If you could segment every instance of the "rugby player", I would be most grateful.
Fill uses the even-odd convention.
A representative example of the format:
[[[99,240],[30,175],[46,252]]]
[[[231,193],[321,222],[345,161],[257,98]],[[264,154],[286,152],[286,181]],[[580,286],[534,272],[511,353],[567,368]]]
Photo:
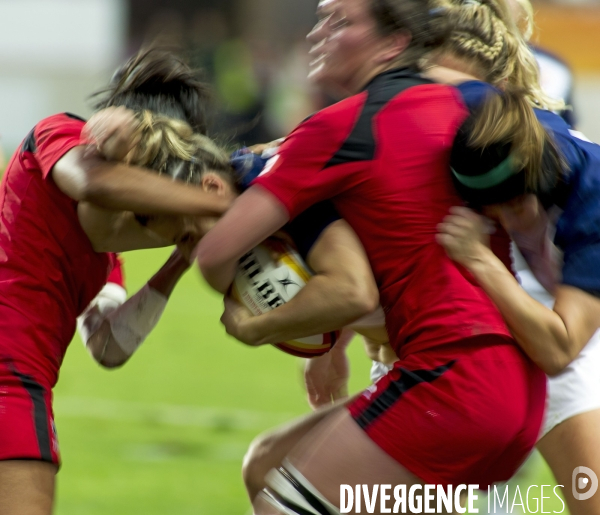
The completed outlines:
[[[113,161],[91,149],[83,130],[85,122],[71,114],[59,114],[46,119],[37,124],[13,156],[4,175],[0,191],[0,384],[2,392],[0,415],[0,511],[4,514],[47,514],[51,512],[59,453],[52,413],[52,392],[65,351],[75,331],[76,319],[103,287],[115,262],[114,251],[170,245],[140,226],[130,213],[158,214],[219,215],[229,206],[230,196],[211,193],[118,161],[128,152],[119,132],[102,132],[102,114],[95,119],[101,138],[98,142]],[[116,75],[99,107],[113,106],[110,116],[131,116],[115,106],[145,107],[189,123],[188,132],[204,130],[202,108],[206,101],[205,87],[184,64],[172,56],[149,50],[136,56]],[[178,170],[187,169],[176,156],[167,155],[161,161],[139,163],[171,171],[172,164]],[[205,160],[199,158],[195,166],[202,168]]]
[[[545,434],[538,446],[561,484],[569,485],[574,468],[579,466],[598,467],[600,463],[596,430],[599,420],[597,366],[597,341],[600,322],[599,276],[595,266],[599,258],[600,235],[599,188],[596,180],[600,171],[600,146],[574,136],[561,118],[551,113],[537,111],[539,120],[559,149],[555,154],[566,161],[566,166],[558,159],[549,157],[553,144],[546,142],[541,168],[523,169],[517,164],[510,174],[475,190],[473,182],[463,177],[466,161],[473,152],[481,154],[481,149],[461,141],[455,150],[453,165],[461,195],[474,206],[482,206],[485,215],[499,222],[512,236],[541,283],[553,293],[554,303],[546,297],[546,306],[525,294],[508,270],[486,251],[478,215],[465,208],[456,208],[440,227],[439,239],[451,257],[469,270],[498,306],[523,349],[549,374],[558,376],[550,381],[549,409]],[[474,131],[485,134],[484,116],[491,122],[502,108],[503,117],[512,117],[515,124],[523,124],[523,119],[504,102],[473,116],[482,122]],[[567,490],[567,504],[576,513],[597,513],[600,501],[594,499],[576,500],[572,491]],[[490,163],[513,156],[510,137],[490,147],[496,155]],[[463,87],[474,100],[488,94],[480,85],[466,83]],[[562,251],[562,266],[553,256],[554,244]],[[490,170],[471,170],[471,176],[478,177]]]
[[[468,483],[476,477],[479,485],[509,477],[535,442],[541,420],[545,391],[545,377],[517,348],[487,297],[437,251],[434,234],[445,206],[456,197],[446,170],[448,145],[466,114],[464,105],[451,87],[433,84],[401,66],[413,66],[438,42],[437,21],[425,2],[337,0],[320,3],[321,20],[313,32],[315,58],[312,67],[313,78],[346,94],[349,98],[312,116],[288,137],[268,169],[204,238],[197,250],[199,265],[214,288],[224,293],[231,281],[237,258],[311,204],[329,198],[362,239],[378,282],[391,342],[400,360],[388,375],[346,408],[331,412],[293,448],[273,450],[277,459],[285,457],[282,467],[268,476],[269,488],[254,498],[255,513],[300,513],[310,505],[313,513],[335,512],[340,484]],[[478,439],[472,439],[473,416],[477,419]],[[327,24],[330,33],[324,42],[319,31]],[[477,389],[460,390],[476,381]],[[510,404],[504,400],[508,388]],[[369,129],[376,120],[376,131]]]

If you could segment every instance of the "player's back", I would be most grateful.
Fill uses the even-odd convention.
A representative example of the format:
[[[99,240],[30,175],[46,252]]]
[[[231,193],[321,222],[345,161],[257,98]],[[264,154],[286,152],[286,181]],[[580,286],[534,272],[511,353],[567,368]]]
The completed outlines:
[[[485,334],[510,335],[496,307],[467,273],[450,260],[435,239],[438,225],[449,212],[450,207],[463,204],[452,185],[448,165],[450,149],[457,130],[467,114],[463,101],[452,87],[426,83],[411,84],[406,88],[399,87],[403,79],[388,73],[378,77],[366,90],[357,120],[343,144],[329,162],[346,169],[354,184],[333,199],[337,208],[358,233],[368,253],[380,290],[382,304],[388,315],[386,321],[388,330],[397,350],[401,347],[403,353]],[[508,263],[508,237],[502,242],[500,256]],[[352,172],[358,168],[364,169],[363,175]],[[349,107],[354,108],[355,99],[349,99]]]
[[[391,343],[399,355],[476,336],[491,334],[509,337],[509,332],[496,307],[469,275],[450,260],[436,240],[437,227],[452,207],[462,203],[451,182],[449,166],[450,149],[458,129],[468,112],[461,97],[453,87],[430,83],[408,69],[396,69],[379,74],[362,92],[317,113],[302,123],[290,134],[254,184],[266,189],[280,201],[292,219],[313,204],[330,198],[339,212],[352,226],[365,246],[379,289]],[[510,267],[507,237],[500,256]]]

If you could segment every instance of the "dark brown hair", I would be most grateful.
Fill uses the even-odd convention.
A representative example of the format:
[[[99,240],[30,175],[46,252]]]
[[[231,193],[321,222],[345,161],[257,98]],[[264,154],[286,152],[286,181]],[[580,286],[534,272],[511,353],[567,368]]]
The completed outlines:
[[[154,47],[141,50],[116,71],[108,87],[95,94],[102,98],[94,105],[98,109],[114,106],[123,106],[138,112],[148,109],[154,113],[183,121],[190,125],[195,132],[205,134],[207,130],[207,112],[211,97],[209,87],[201,79],[201,73],[191,68],[179,57],[174,53],[165,49]]]
[[[411,40],[407,48],[402,54],[402,65],[413,66],[429,52],[443,43],[449,31],[442,12],[436,9],[432,9],[429,0],[369,0],[371,12],[381,35],[386,36],[405,31],[411,34]]]

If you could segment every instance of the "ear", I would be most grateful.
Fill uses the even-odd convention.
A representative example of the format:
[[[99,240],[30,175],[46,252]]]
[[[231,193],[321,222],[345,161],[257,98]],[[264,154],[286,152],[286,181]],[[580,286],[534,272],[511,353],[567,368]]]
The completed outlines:
[[[402,30],[385,38],[382,44],[382,48],[376,60],[382,64],[386,64],[397,59],[406,49],[409,45],[411,40],[411,36],[410,32],[406,30]]]
[[[228,186],[223,178],[219,174],[214,172],[208,171],[203,174],[200,185],[205,192],[209,192],[214,193],[218,195],[223,195],[227,192]]]

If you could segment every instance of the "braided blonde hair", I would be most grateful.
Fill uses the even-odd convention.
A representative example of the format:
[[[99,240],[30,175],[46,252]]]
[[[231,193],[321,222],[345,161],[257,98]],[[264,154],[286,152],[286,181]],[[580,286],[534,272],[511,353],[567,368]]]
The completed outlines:
[[[484,80],[504,90],[503,95],[489,95],[483,105],[469,117],[468,122],[471,135],[468,144],[474,150],[483,149],[494,145],[511,143],[510,155],[525,172],[526,191],[538,194],[550,191],[567,166],[556,144],[537,118],[533,108],[564,109],[564,102],[557,102],[543,93],[539,84],[539,74],[536,60],[510,14],[505,0],[434,0],[443,4],[448,21],[453,28],[441,52],[449,52],[455,56],[477,64],[479,73]]]
[[[439,52],[447,52],[474,63],[478,71],[484,80],[503,89],[507,84],[523,92],[527,101],[533,106],[554,110],[561,110],[565,108],[564,102],[553,99],[543,92],[539,83],[539,72],[537,63],[523,36],[518,29],[505,0],[434,0],[435,4],[444,10],[444,16],[452,29]],[[521,6],[527,0],[518,0]]]
[[[138,131],[140,141],[127,157],[128,163],[150,168],[175,179],[194,184],[198,184],[206,171],[211,170],[227,176],[234,184],[233,171],[229,163],[228,155],[208,137],[194,132],[186,122],[144,110],[137,114],[140,121]]]

